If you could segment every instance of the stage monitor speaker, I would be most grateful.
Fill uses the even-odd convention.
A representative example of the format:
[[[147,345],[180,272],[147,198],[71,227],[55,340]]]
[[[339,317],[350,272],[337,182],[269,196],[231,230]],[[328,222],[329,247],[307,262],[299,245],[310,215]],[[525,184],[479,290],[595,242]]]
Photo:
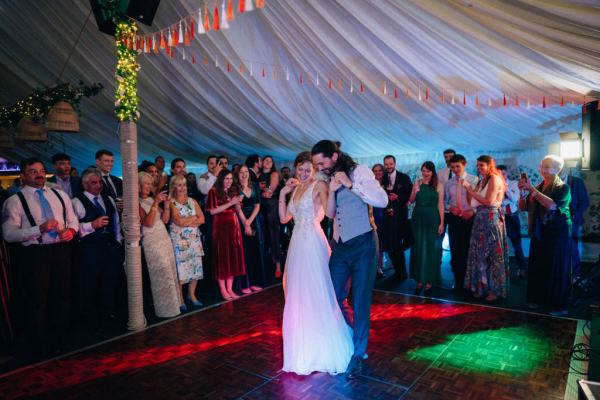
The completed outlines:
[[[160,0],[118,0],[118,10],[119,14],[132,18],[147,25],[151,25],[160,2]],[[110,35],[114,36],[115,32],[115,25],[111,17],[103,7],[107,0],[89,0],[99,29],[99,30]]]
[[[600,111],[598,108],[598,100],[584,104],[582,108],[582,132],[583,148],[582,169],[589,170],[600,170]]]

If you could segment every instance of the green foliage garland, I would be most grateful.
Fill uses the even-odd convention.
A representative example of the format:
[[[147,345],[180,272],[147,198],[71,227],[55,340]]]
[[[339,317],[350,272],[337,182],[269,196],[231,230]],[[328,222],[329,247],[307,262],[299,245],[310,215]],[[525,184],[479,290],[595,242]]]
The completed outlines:
[[[89,86],[80,81],[79,86],[74,86],[68,83],[57,84],[47,87],[42,87],[34,89],[32,93],[25,98],[16,102],[15,104],[0,108],[0,126],[6,127],[15,126],[22,118],[27,116],[32,118],[37,123],[45,121],[47,115],[51,108],[59,101],[68,101],[80,115],[79,103],[83,97],[90,97],[99,94],[103,87],[101,83],[95,83]]]
[[[139,115],[138,108],[137,85],[137,78],[140,67],[136,60],[137,52],[130,44],[135,43],[136,37],[137,27],[134,22],[127,20],[122,20],[117,22],[115,35],[117,51],[117,67],[115,77],[117,85],[115,107],[115,113],[118,120],[123,121],[137,122]]]

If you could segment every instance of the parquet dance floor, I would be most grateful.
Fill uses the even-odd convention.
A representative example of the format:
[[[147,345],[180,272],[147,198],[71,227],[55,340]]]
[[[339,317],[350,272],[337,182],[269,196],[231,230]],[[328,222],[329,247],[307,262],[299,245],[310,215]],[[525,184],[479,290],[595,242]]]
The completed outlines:
[[[444,302],[418,297],[375,291],[374,296],[369,354],[363,377],[349,383],[342,375],[334,376],[318,373],[303,377],[280,372],[282,363],[281,322],[283,299],[281,287],[277,286],[257,294],[192,314],[79,353],[0,377],[0,397],[9,399],[24,397],[59,399],[227,399],[231,398],[262,399],[540,399],[563,398],[569,369],[566,357],[573,343],[577,321],[472,305]]]

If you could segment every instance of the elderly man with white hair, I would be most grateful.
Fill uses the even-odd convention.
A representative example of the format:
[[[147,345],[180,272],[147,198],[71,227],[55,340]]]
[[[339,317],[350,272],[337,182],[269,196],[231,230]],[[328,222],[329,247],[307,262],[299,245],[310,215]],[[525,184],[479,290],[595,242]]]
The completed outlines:
[[[570,247],[571,223],[569,206],[571,199],[570,187],[560,179],[559,174],[565,162],[559,156],[549,155],[542,159],[539,169],[544,181],[534,187],[526,174],[522,174],[518,186],[528,194],[519,200],[519,209],[528,211],[529,217],[529,235],[531,239],[529,262],[529,277],[527,289],[527,300],[531,308],[543,307],[553,315],[566,315],[570,286]]]
[[[90,329],[95,330],[103,319],[114,319],[117,311],[117,304],[118,290],[123,279],[123,252],[120,222],[117,205],[114,199],[103,190],[103,179],[101,171],[93,167],[84,171],[82,175],[83,193],[79,193],[73,200],[73,208],[79,220],[80,230],[79,266],[81,311]]]

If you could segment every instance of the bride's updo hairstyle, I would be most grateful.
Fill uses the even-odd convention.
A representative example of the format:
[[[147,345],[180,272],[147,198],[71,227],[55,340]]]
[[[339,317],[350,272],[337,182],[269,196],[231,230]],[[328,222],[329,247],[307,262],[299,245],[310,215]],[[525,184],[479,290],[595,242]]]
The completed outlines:
[[[300,153],[296,156],[296,157],[294,161],[294,168],[306,162],[312,162],[311,152],[309,151],[305,151]]]

